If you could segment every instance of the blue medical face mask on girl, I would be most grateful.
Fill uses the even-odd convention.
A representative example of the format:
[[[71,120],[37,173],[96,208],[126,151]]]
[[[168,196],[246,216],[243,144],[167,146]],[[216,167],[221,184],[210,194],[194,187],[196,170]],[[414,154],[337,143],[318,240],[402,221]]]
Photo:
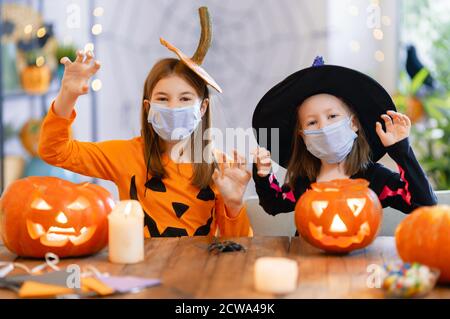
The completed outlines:
[[[351,127],[351,117],[329,125],[321,129],[313,130],[303,130],[303,138],[308,151],[316,157],[331,164],[340,163],[345,159],[352,149],[354,141],[358,136]]]
[[[198,100],[195,104],[183,107],[179,107],[171,108],[161,104],[151,102],[148,117],[148,121],[152,126],[156,133],[165,141],[178,141],[186,139],[195,131],[202,119],[201,108],[202,101]]]

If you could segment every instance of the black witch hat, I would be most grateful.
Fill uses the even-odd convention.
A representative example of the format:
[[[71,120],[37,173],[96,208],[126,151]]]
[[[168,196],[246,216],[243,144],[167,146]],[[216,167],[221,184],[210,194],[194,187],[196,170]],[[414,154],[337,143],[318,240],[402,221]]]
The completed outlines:
[[[395,105],[387,91],[374,79],[358,71],[340,66],[324,64],[322,57],[316,57],[313,66],[299,71],[291,75],[267,92],[258,104],[253,114],[252,125],[255,130],[258,142],[260,142],[260,129],[267,129],[267,148],[271,151],[271,128],[279,128],[279,165],[287,167],[292,151],[292,144],[297,117],[298,106],[302,104],[304,100],[314,95],[324,93],[339,97],[349,103],[359,120],[371,149],[371,160],[375,162],[385,155],[386,151],[375,130],[376,122],[380,120],[380,116],[390,110],[396,111]],[[385,122],[381,121],[383,126]]]

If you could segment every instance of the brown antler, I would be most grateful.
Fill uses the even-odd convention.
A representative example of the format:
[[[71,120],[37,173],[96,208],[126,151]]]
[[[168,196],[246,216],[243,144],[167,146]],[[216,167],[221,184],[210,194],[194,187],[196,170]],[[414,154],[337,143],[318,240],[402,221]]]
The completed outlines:
[[[201,27],[201,35],[199,43],[196,51],[192,58],[191,57],[192,61],[199,65],[201,65],[210,47],[212,39],[212,29],[211,22],[209,14],[207,7],[200,7],[199,10],[200,19]]]

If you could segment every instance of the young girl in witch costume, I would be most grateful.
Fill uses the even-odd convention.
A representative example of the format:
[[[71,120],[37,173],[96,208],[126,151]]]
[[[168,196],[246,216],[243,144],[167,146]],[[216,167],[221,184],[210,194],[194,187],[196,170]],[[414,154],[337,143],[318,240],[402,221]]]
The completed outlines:
[[[270,151],[262,148],[257,148],[253,176],[261,206],[271,215],[293,211],[297,201],[313,182],[319,182],[349,178],[363,178],[369,181],[369,186],[378,196],[383,207],[390,206],[407,214],[419,206],[436,204],[436,197],[410,146],[408,138],[410,131],[411,123],[408,117],[397,112],[390,96],[381,85],[371,78],[357,71],[339,66],[324,65],[322,57],[317,57],[312,67],[301,70],[293,74],[270,90],[257,105],[253,117],[253,126],[257,132],[261,128],[279,128],[279,164],[287,169],[286,182],[281,186],[272,172]],[[386,152],[398,165],[399,173],[390,170],[377,162]],[[270,131],[267,140],[271,140]]]
[[[67,58],[62,59],[65,69],[60,92],[52,104],[43,124],[39,146],[39,156],[49,163],[85,175],[112,181],[117,185],[121,200],[134,199],[140,202],[145,212],[145,233],[146,237],[173,236],[217,235],[217,229],[222,236],[247,236],[252,233],[242,198],[252,173],[246,170],[244,160],[235,152],[233,161],[223,154],[216,160],[221,163],[216,169],[211,159],[205,160],[202,154],[212,154],[207,149],[209,145],[204,133],[210,126],[209,84],[221,93],[220,87],[200,66],[207,52],[211,41],[209,17],[206,8],[201,8],[202,37],[196,53],[192,60],[162,38],[161,43],[177,54],[180,59],[164,59],[155,64],[145,82],[142,103],[141,136],[128,140],[105,141],[96,143],[76,141],[70,137],[70,127],[76,116],[74,108],[78,97],[88,92],[88,80],[101,68],[98,61],[93,62],[93,54],[78,52],[76,60],[72,62]],[[201,161],[194,160],[194,154],[188,150],[191,145],[197,153],[201,154]]]

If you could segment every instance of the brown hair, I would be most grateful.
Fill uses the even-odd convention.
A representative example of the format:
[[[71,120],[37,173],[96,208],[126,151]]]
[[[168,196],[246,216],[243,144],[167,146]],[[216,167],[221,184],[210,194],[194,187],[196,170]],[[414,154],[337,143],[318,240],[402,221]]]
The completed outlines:
[[[301,126],[298,115],[298,111],[301,106],[301,104],[297,109],[296,123],[293,137],[292,154],[287,168],[286,181],[293,189],[297,180],[301,176],[305,176],[312,182],[314,182],[320,172],[321,164],[321,160],[312,155],[307,149],[303,139],[299,133]],[[345,173],[350,176],[365,170],[370,162],[370,148],[361,125],[356,116],[353,117],[358,128],[357,137],[350,152],[345,159]],[[353,115],[355,113],[349,103],[338,97]]]
[[[209,91],[205,82],[178,59],[167,58],[157,62],[147,76],[144,86],[144,90],[142,102],[141,121],[142,130],[141,135],[144,141],[144,157],[147,164],[147,179],[149,175],[161,178],[168,177],[161,160],[161,156],[164,152],[163,145],[163,141],[154,130],[151,124],[148,123],[148,110],[145,106],[144,100],[151,101],[153,89],[160,80],[166,77],[173,75],[179,76],[191,85],[202,100],[209,98]],[[203,154],[202,160],[193,164],[193,169],[192,184],[200,188],[204,188],[211,184],[214,168],[213,164],[203,162]],[[204,149],[208,146],[209,138],[203,139],[205,130],[209,129],[211,126],[210,106],[208,106],[204,115],[201,123],[190,137],[191,149],[196,150],[194,146],[201,145],[202,155]]]

